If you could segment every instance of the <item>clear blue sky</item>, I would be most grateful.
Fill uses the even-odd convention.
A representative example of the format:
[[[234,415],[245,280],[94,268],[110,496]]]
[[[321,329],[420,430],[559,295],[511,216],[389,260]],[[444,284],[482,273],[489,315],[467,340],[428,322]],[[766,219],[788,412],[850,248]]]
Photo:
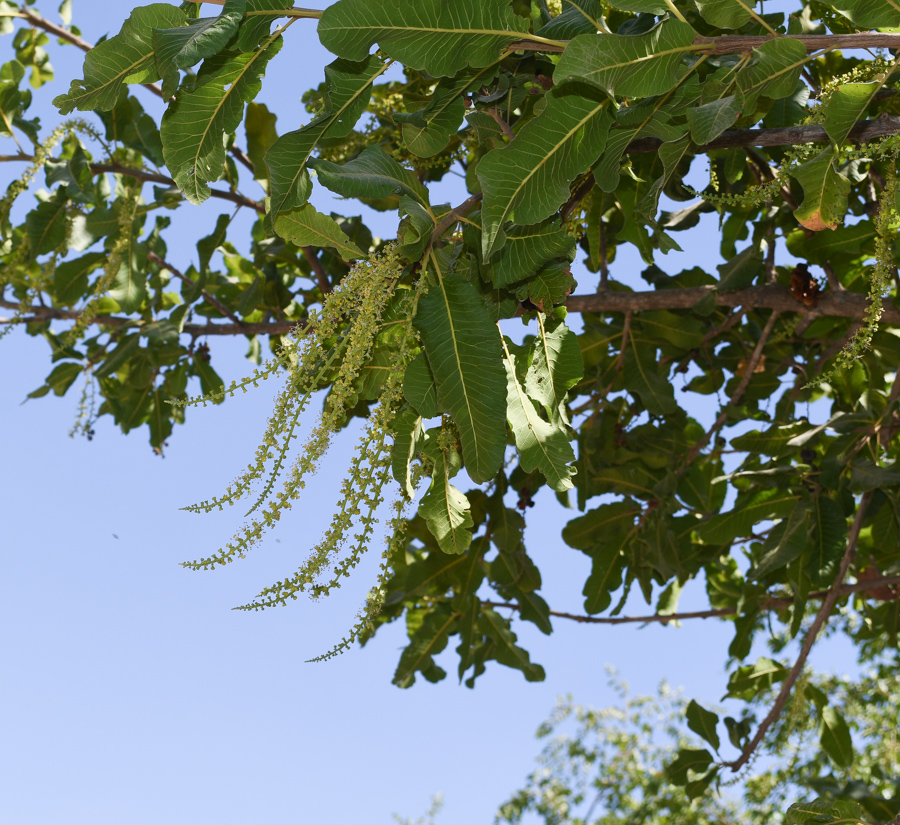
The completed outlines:
[[[730,625],[706,622],[675,628],[585,627],[557,620],[549,640],[526,623],[516,626],[523,643],[548,672],[544,684],[527,684],[519,673],[493,665],[472,692],[451,679],[402,691],[389,684],[405,635],[399,624],[382,631],[373,643],[325,664],[303,664],[344,636],[374,577],[375,554],[343,589],[319,604],[299,600],[289,608],[250,614],[229,611],[298,565],[325,529],[355,437],[341,438],[301,503],[251,557],[214,573],[190,573],[177,563],[213,552],[239,525],[240,512],[193,516],[177,508],[220,492],[252,455],[272,399],[269,385],[215,408],[188,411],[187,426],[176,428],[164,460],[152,454],[143,431],[125,437],[104,418],[93,442],[66,437],[76,412],[77,393],[21,403],[50,370],[48,346],[17,331],[0,342],[0,420],[3,429],[2,570],[0,577],[0,707],[0,821],[20,825],[207,825],[237,825],[258,821],[389,824],[392,812],[417,817],[440,790],[446,802],[438,823],[490,823],[499,803],[524,780],[539,749],[532,735],[562,693],[598,707],[613,702],[603,667],[612,663],[637,691],[653,691],[662,676],[699,700],[714,704],[725,690],[721,653],[731,639]],[[580,591],[590,560],[563,545],[558,532],[567,518],[547,491],[528,514],[527,546],[544,574],[544,594],[554,609],[581,612]],[[261,98],[279,113],[279,132],[307,121],[299,96],[320,82],[329,57],[316,41],[313,22],[300,21],[288,31],[286,47],[271,65]],[[178,237],[169,241],[171,262],[187,266],[221,209],[212,203],[178,210]],[[117,32],[130,4],[75,0],[74,19],[89,40]],[[48,101],[81,72],[81,53],[50,44],[58,82],[35,94],[45,130],[59,120]],[[659,261],[666,270],[716,262],[715,221],[707,220],[688,253]],[[246,372],[243,341],[213,341],[213,363],[226,381]],[[635,257],[619,253],[612,277],[634,279],[643,267]],[[448,650],[441,663],[455,673],[455,652]],[[11,55],[11,37],[0,41],[4,61]],[[38,6],[49,19],[58,20],[52,6]],[[715,415],[711,409],[691,411],[704,420]],[[0,167],[4,187],[15,170]],[[584,271],[581,292],[594,287]],[[846,663],[839,646],[830,655]],[[695,604],[689,587],[683,604]]]

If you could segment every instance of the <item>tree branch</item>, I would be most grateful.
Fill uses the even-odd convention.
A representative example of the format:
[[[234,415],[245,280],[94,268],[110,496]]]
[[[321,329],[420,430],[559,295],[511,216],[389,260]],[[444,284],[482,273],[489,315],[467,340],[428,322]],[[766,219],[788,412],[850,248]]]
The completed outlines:
[[[238,318],[222,303],[204,289],[200,289],[201,294],[208,303],[221,314],[242,328],[244,322]],[[147,255],[148,259],[156,263],[168,271],[183,282],[190,288],[196,287],[195,282],[182,273],[155,253],[151,251]]]
[[[267,335],[285,335],[297,328],[305,328],[306,321],[270,321],[257,323],[228,323],[184,324],[182,332],[195,338],[204,336]],[[0,318],[0,324],[21,324],[54,320],[78,320],[83,313],[78,310],[67,310],[51,307],[31,307],[28,315],[10,318]],[[131,327],[139,330],[148,323],[142,320],[110,315],[94,315],[90,323],[113,328]],[[19,310],[19,304],[0,299],[0,307],[13,310]]]
[[[815,640],[841,594],[844,579],[856,554],[857,544],[864,516],[874,492],[868,490],[862,497],[853,523],[851,527],[845,552],[833,586],[829,589],[817,614],[804,639],[799,656],[788,674],[776,699],[769,713],[760,725],[754,737],[747,745],[738,759],[726,764],[736,773],[750,758],[763,739],[767,730],[776,720],[784,709],[793,687],[804,667]]]
[[[830,48],[854,49],[875,48],[879,47],[895,49],[900,48],[900,34],[872,32],[847,34],[757,36],[725,35],[713,38],[698,36],[693,43],[690,50],[707,54],[747,53],[774,39],[790,39],[799,41],[804,45],[808,53]],[[553,43],[542,42],[529,39],[522,39],[509,44],[506,48],[512,51],[538,51],[558,53],[564,52],[568,41]]]
[[[779,286],[761,286],[730,292],[716,293],[716,303],[721,306],[740,307],[747,311],[757,309],[772,309],[782,312],[796,312],[810,320],[824,316],[844,317],[856,319],[864,319],[867,303],[867,296],[849,291],[822,294],[816,307],[808,307],[793,298],[789,291]],[[595,294],[571,296],[565,305],[569,312],[635,312],[660,309],[690,309],[711,292],[715,292],[715,287],[695,287],[633,293],[608,291]],[[284,334],[293,326],[293,322],[269,322],[258,324],[246,324],[240,328],[234,324],[219,324],[203,334],[219,335],[268,334]],[[0,319],[0,323],[25,323],[53,318],[73,320],[79,318],[79,312],[40,307],[29,310],[29,315],[17,319]],[[135,323],[133,319],[97,315],[96,323],[113,326]],[[900,310],[888,304],[882,317],[883,322],[900,324]],[[0,300],[0,307],[18,310],[18,304]],[[444,232],[463,211],[459,206],[455,217],[446,222]]]
[[[828,143],[829,139],[823,126],[812,125],[779,128],[730,130],[722,133],[719,137],[707,144],[696,147],[696,152],[707,152],[720,149],[754,146],[767,147],[789,146],[813,143]],[[852,128],[848,137],[849,141],[863,143],[879,138],[900,133],[900,118],[884,113],[876,118],[857,122]],[[625,153],[643,153],[656,152],[664,142],[656,138],[643,138],[632,142],[625,149]]]
[[[720,618],[739,614],[737,608],[721,608],[702,611],[687,612],[665,615],[657,614],[642,616],[610,617],[598,617],[550,610],[549,615],[584,624],[602,624],[606,625],[666,623],[673,621],[696,619]],[[900,584],[900,575],[880,577],[840,586],[839,597],[858,593],[864,595],[880,588]],[[759,604],[759,609],[767,611],[784,609],[793,605],[792,599],[777,597],[763,597]],[[521,607],[517,603],[482,601],[483,605],[494,608],[507,608],[519,611]],[[817,600],[826,598],[831,590],[812,591],[808,598]]]
[[[717,306],[742,307],[749,309],[771,309],[781,312],[792,312],[811,317],[833,316],[860,319],[865,317],[868,300],[865,295],[848,291],[837,293],[826,292],[820,296],[816,306],[808,307],[795,299],[787,289],[776,285],[767,285],[728,292],[717,292],[715,286],[655,290],[642,292],[620,292],[608,291],[595,294],[571,296],[564,304],[569,312],[619,312],[667,309],[690,309],[709,294],[714,294]],[[887,305],[881,319],[889,323],[900,323],[900,311],[894,305]]]
[[[471,196],[461,204],[453,209],[442,218],[433,231],[429,239],[428,247],[433,246],[453,224],[457,222],[459,218],[465,215],[473,209],[481,202],[484,193],[478,193]]]
[[[98,174],[107,172],[129,176],[145,182],[151,182],[175,188],[178,187],[174,180],[166,176],[134,169],[118,164],[93,164],[89,164],[93,173]],[[261,203],[238,193],[224,190],[211,189],[211,196],[217,198],[229,201],[238,205],[250,208],[261,214],[265,214],[265,206]]]

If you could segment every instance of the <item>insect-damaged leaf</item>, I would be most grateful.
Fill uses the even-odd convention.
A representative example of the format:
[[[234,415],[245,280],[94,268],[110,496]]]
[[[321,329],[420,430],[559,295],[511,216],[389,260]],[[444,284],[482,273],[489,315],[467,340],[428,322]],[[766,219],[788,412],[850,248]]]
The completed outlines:
[[[850,181],[835,168],[835,149],[829,148],[811,160],[795,168],[791,173],[801,185],[804,191],[804,200],[794,212],[795,218],[806,228],[815,231],[834,229],[840,224],[847,209],[847,198],[850,188]]]

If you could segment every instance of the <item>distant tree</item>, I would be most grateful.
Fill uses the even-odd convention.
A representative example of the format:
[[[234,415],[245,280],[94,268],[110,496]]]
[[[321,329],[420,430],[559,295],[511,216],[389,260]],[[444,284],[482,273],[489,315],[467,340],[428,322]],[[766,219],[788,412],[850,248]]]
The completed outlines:
[[[760,723],[727,720],[728,746],[716,714],[692,704],[687,718],[710,747],[681,749],[666,775],[694,798],[745,766],[778,726],[793,694],[818,725],[820,748],[839,767],[858,761],[840,704],[823,692],[797,689],[811,648],[827,624],[873,661],[896,649],[900,626],[899,311],[891,296],[897,289],[900,4],[895,0],[798,0],[794,15],[768,14],[744,0],[521,0],[338,0],[323,12],[291,7],[289,0],[228,0],[218,17],[198,18],[198,5],[157,3],[135,9],[120,32],[92,48],[69,23],[69,0],[56,26],[29,5],[0,0],[0,16],[16,55],[0,69],[0,133],[15,142],[0,160],[27,165],[0,204],[3,321],[48,340],[54,367],[34,397],[83,385],[78,430],[91,437],[97,417],[110,414],[125,432],[147,424],[152,447],[160,453],[189,405],[215,403],[270,378],[284,382],[255,457],[223,495],[190,508],[206,512],[254,495],[249,523],[219,550],[185,566],[207,570],[243,557],[296,501],[334,436],[355,416],[367,421],[327,534],[297,570],[258,594],[243,610],[280,606],[302,594],[324,596],[353,569],[370,544],[384,496],[396,491],[380,573],[358,622],[325,659],[402,617],[410,634],[394,680],[401,687],[446,676],[434,658],[455,638],[459,677],[471,686],[492,660],[540,681],[545,674],[518,643],[507,610],[549,635],[553,618],[607,624],[720,617],[734,626],[728,696],[751,703],[775,693]],[[592,558],[582,616],[553,611],[540,595],[541,575],[525,548],[525,516],[536,495],[569,503],[579,508],[561,538]],[[275,114],[256,102],[268,61],[297,56],[291,30],[315,21],[322,44],[336,55],[321,85],[303,97],[312,119],[278,135]],[[53,78],[45,48],[51,36],[85,51],[84,76],[54,100],[62,116],[92,112],[45,130],[28,117],[30,90]],[[196,262],[165,244],[173,213],[213,197],[229,209],[197,244]],[[377,240],[361,218],[321,213],[310,203],[313,171],[320,186],[373,209],[398,213],[396,238]],[[210,341],[244,335],[258,366],[246,380],[222,387]],[[717,218],[721,267],[666,273],[660,253],[711,242],[708,214]],[[616,252],[630,243],[641,253],[647,289],[636,291],[615,278]],[[793,661],[748,658],[754,639],[803,640]],[[295,458],[288,455],[302,413],[322,390],[324,413]],[[678,595],[688,580],[704,578],[709,609],[679,614]],[[448,173],[461,174],[470,196],[456,205],[435,203]],[[47,188],[19,223],[13,202],[42,173]],[[635,585],[652,608],[646,616],[619,616]],[[709,182],[699,192],[686,178],[697,155],[709,162]],[[138,100],[146,92],[163,98],[166,110],[158,124]],[[257,215],[249,237],[231,228],[239,209]],[[719,411],[706,428],[688,413],[701,404]],[[528,333],[519,345],[501,333],[525,322]]]
[[[725,784],[717,794],[704,793],[688,802],[667,766],[680,748],[697,747],[696,707],[663,682],[657,696],[631,696],[626,684],[613,677],[611,683],[621,698],[616,706],[596,710],[562,699],[549,719],[538,729],[538,738],[548,741],[524,787],[502,805],[496,822],[512,825],[538,818],[547,825],[622,825],[649,821],[657,825],[771,825],[780,821],[801,822],[800,810],[810,808],[809,800],[819,798],[814,806],[825,819],[832,810],[851,821],[884,822],[900,812],[900,740],[895,722],[900,716],[900,694],[896,689],[897,660],[881,663],[858,680],[808,674],[797,690],[789,708],[758,752],[753,772]],[[807,702],[819,700],[823,691],[833,698],[860,746],[854,764],[838,764],[819,749],[818,722],[807,711]],[[798,798],[804,800],[783,818],[782,811]]]

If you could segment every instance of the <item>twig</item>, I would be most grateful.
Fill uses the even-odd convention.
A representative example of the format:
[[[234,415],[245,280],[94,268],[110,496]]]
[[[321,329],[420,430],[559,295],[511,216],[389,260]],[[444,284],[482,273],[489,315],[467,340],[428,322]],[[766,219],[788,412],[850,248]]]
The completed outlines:
[[[788,674],[776,699],[769,713],[762,722],[753,738],[747,745],[738,759],[726,764],[736,773],[749,759],[763,739],[767,730],[780,715],[786,704],[794,684],[802,671],[816,638],[841,594],[844,579],[856,553],[858,539],[865,513],[874,491],[867,491],[862,497],[854,520],[849,533],[846,549],[834,583],[827,593],[819,610],[804,638],[800,653],[791,670]]]
[[[178,187],[173,179],[166,176],[135,169],[118,164],[94,164],[90,165],[93,173],[98,174],[107,172],[129,176],[142,181],[156,183],[174,188]],[[235,192],[215,189],[211,188],[210,193],[212,197],[226,200],[241,206],[247,207],[261,214],[265,214],[265,206],[261,203]]]
[[[602,624],[606,625],[666,623],[676,621],[725,617],[739,614],[738,608],[721,608],[702,611],[687,612],[665,615],[657,614],[642,616],[608,617],[598,617],[550,610],[549,615],[585,624]],[[839,597],[856,593],[865,594],[883,587],[900,584],[900,575],[896,575],[857,582],[853,584],[841,585]],[[794,603],[790,599],[778,597],[763,597],[757,606],[762,610],[778,610],[790,607]],[[482,601],[483,605],[495,608],[521,609],[517,603]],[[810,599],[825,599],[831,590],[813,591],[809,595]]]
[[[429,239],[428,247],[433,246],[443,235],[446,231],[458,221],[460,217],[464,216],[474,209],[482,200],[483,193],[478,193],[471,196],[464,202],[447,213],[436,226]]]
[[[618,312],[666,309],[691,309],[701,300],[713,293],[717,306],[743,307],[748,310],[768,308],[781,312],[793,312],[812,318],[830,316],[865,319],[868,301],[865,295],[849,291],[821,294],[816,307],[808,307],[793,297],[787,288],[776,285],[768,285],[727,292],[717,292],[714,286],[692,287],[633,292],[606,291],[588,295],[569,296],[565,305],[569,312]],[[900,310],[888,303],[881,320],[887,323],[900,323]]]
[[[147,255],[148,260],[153,261],[168,271],[183,282],[190,288],[196,287],[196,283],[152,251],[149,251]],[[221,302],[204,289],[200,289],[201,294],[208,303],[225,317],[229,319],[239,326],[243,326],[244,322],[238,318]]]
[[[856,48],[900,48],[900,34],[882,33],[856,33],[852,34],[802,35],[778,36],[779,39],[790,39],[799,41],[804,45],[808,53],[829,48],[851,49]],[[725,35],[713,38],[697,36],[689,50],[709,54],[747,53],[776,38],[768,36]],[[541,42],[524,38],[507,45],[509,51],[540,51],[558,53],[564,52],[568,41],[553,43]]]
[[[821,264],[821,266],[826,275],[827,281],[831,289],[835,291],[844,291],[845,289],[835,272],[830,262],[826,261]]]
[[[317,282],[322,293],[327,294],[332,291],[332,286],[327,274],[316,253],[311,247],[303,246],[301,251],[311,268],[316,277]]]
[[[629,337],[632,318],[632,311],[626,311],[624,319],[622,337],[622,343],[616,365],[616,372],[623,370],[625,356]],[[608,389],[606,395],[610,390]]]
[[[285,335],[297,328],[304,329],[307,325],[307,321],[270,321],[260,323],[184,324],[182,332],[195,338],[204,336],[267,335]],[[78,310],[67,310],[51,307],[33,307],[26,316],[10,318],[0,318],[0,324],[23,324],[53,320],[78,320],[83,313]],[[96,315],[91,318],[91,324],[113,328],[131,327],[138,330],[150,323],[139,319],[106,315]],[[19,304],[0,299],[0,307],[13,310],[21,308]]]
[[[487,111],[489,115],[493,118],[509,141],[511,141],[515,138],[515,134],[512,130],[510,126],[506,121],[499,113],[496,108],[492,106]]]
[[[746,364],[744,374],[729,401],[729,406],[737,405],[742,397],[761,359],[763,350],[779,316],[778,311],[773,311],[764,328],[749,360]],[[728,415],[727,409],[721,412],[713,425],[702,438],[692,447],[683,463],[678,475],[682,474],[725,423]]]

